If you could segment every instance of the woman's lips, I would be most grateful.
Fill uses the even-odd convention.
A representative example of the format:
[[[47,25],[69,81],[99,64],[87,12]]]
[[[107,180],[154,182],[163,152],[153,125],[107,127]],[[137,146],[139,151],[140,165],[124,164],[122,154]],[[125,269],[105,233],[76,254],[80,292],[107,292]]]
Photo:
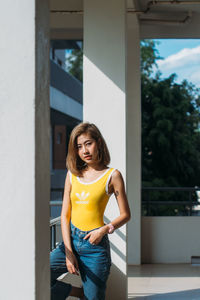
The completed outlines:
[[[90,155],[86,156],[83,158],[88,159],[92,157],[93,156],[88,156]]]

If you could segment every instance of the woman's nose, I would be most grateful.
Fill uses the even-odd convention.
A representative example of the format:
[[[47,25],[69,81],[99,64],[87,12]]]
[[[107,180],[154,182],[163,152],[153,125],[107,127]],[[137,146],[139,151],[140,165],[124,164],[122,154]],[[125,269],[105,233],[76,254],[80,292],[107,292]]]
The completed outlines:
[[[85,153],[83,154],[88,153],[88,150],[86,146],[83,146],[83,153]]]

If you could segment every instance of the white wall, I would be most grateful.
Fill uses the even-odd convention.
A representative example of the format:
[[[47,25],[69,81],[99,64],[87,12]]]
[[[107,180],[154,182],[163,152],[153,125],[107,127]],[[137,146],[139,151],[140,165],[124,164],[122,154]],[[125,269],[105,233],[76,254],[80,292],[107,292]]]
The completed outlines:
[[[49,299],[49,173],[49,113],[48,92],[49,88],[48,73],[49,58],[48,47],[49,42],[48,35],[48,1],[20,0],[13,1],[9,0],[2,3],[0,13],[1,27],[0,25],[1,47],[0,63],[1,67],[0,90],[1,107],[0,118],[0,212],[1,243],[0,252],[0,271],[1,285],[0,298],[6,300],[14,299],[27,300],[38,300]]]
[[[142,217],[142,263],[191,263],[191,256],[200,256],[200,240],[199,236],[200,222],[200,217]]]

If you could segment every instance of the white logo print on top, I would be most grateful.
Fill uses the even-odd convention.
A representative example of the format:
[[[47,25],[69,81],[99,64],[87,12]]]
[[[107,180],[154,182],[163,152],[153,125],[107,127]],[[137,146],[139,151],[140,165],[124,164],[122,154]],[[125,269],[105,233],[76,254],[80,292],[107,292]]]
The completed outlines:
[[[83,190],[81,194],[77,193],[76,192],[76,196],[80,199],[80,201],[76,201],[76,203],[81,204],[88,204],[89,201],[84,200],[90,195],[89,191],[88,193],[84,193],[86,192],[84,191]]]

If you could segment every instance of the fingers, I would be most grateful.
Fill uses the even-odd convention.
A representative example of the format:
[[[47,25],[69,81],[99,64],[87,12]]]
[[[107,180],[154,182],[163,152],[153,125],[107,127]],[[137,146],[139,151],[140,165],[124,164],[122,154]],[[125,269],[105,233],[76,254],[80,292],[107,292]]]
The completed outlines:
[[[79,276],[80,274],[79,275],[79,270],[77,269],[75,269],[75,274]]]
[[[73,274],[78,275],[79,277],[79,272],[74,266],[74,270]]]
[[[69,272],[69,273],[77,275],[79,275],[79,269],[78,262],[75,256],[74,256],[72,260],[70,261],[67,257],[66,260],[66,265]]]
[[[98,230],[94,230],[94,231],[88,233],[83,239],[88,239],[89,237],[89,241],[91,244],[95,244],[94,245],[99,243],[101,241],[102,237],[102,235],[100,235]]]
[[[83,239],[88,239],[89,237],[89,242],[92,244],[96,244],[98,240],[99,239],[95,239],[95,237],[93,233],[91,232],[87,234]]]
[[[89,233],[82,239],[86,239],[90,237],[91,233]]]
[[[74,274],[79,276],[79,270],[73,265],[69,266],[67,268],[70,274]]]

